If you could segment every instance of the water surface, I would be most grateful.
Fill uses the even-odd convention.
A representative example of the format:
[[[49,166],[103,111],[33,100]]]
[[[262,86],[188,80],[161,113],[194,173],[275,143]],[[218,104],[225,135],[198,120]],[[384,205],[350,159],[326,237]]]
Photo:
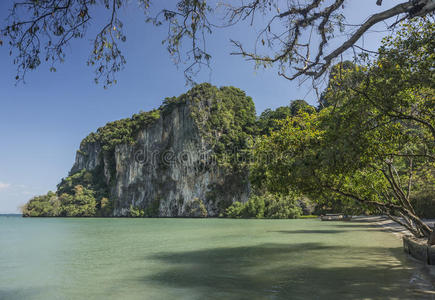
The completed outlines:
[[[104,219],[0,217],[0,299],[225,299],[432,299],[433,295],[421,291],[432,289],[431,269],[407,257],[402,251],[400,239],[392,234],[383,232],[365,223],[347,222],[322,222],[318,220],[243,220],[221,219]]]

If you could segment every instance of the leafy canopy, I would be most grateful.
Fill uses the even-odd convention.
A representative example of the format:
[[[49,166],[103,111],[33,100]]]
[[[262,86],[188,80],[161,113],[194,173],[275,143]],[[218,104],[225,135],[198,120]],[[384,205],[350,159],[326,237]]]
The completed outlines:
[[[377,60],[354,68],[342,68],[340,74],[333,77],[324,97],[331,105],[315,114],[302,113],[281,122],[281,129],[261,138],[256,148],[257,155],[264,153],[271,154],[271,163],[254,165],[254,170],[260,169],[267,189],[273,192],[287,193],[295,190],[309,196],[313,199],[338,200],[386,214],[406,227],[417,236],[428,236],[430,230],[417,215],[413,205],[415,195],[422,189],[435,184],[434,140],[433,129],[435,125],[434,110],[434,91],[435,83],[433,73],[433,23],[422,21],[405,24],[397,37],[385,39]]]

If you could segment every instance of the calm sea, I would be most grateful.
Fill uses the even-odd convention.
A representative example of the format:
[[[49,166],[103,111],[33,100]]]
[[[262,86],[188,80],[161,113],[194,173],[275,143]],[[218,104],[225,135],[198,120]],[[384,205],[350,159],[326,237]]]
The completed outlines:
[[[364,223],[324,222],[317,220],[243,220],[221,219],[157,219],[37,218],[28,218],[1,216],[0,221],[0,299],[237,299],[431,299],[435,296],[429,292],[435,284],[430,268],[407,257],[403,252],[400,239],[392,234],[383,232]]]

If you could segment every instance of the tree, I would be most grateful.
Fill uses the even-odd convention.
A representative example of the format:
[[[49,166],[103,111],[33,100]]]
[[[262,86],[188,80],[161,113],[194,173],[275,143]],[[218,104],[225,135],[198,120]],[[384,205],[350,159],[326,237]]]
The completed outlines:
[[[340,76],[334,76],[325,97],[332,105],[315,114],[304,113],[283,121],[281,129],[260,140],[256,151],[274,154],[271,162],[264,167],[266,185],[270,191],[284,193],[295,190],[307,195],[312,199],[323,199],[342,202],[385,214],[408,229],[417,237],[429,237],[432,230],[418,216],[415,209],[415,196],[421,189],[435,186],[435,140],[433,136],[435,100],[433,69],[434,61],[433,23],[417,21],[404,25],[396,38],[385,38],[377,60],[366,65],[344,70]]]
[[[305,112],[312,113],[316,111],[314,107],[310,105],[304,100],[292,100],[288,106],[279,107],[275,110],[267,109],[261,113],[261,114],[257,119],[256,125],[257,127],[257,134],[261,135],[268,134],[272,131],[279,128],[279,121],[285,119],[290,116],[294,116],[301,112]]]
[[[297,194],[291,193],[286,195],[272,194],[271,193],[257,194],[253,193],[248,201],[243,204],[237,201],[227,208],[225,214],[227,217],[234,218],[255,218],[259,219],[263,218],[274,219],[293,219],[299,217],[302,213],[302,209],[297,203]]]
[[[300,113],[305,112],[309,113],[313,113],[316,111],[315,108],[310,105],[304,100],[293,100],[292,102],[291,100],[290,107],[291,115],[294,116]]]
[[[331,69],[331,70],[329,74],[328,85],[324,91],[321,94],[318,101],[319,103],[318,108],[319,110],[329,106],[333,103],[329,103],[327,98],[326,96],[326,92],[337,88],[336,84],[336,80],[333,79],[336,78],[342,78],[343,71],[352,70],[356,68],[356,64],[350,61],[344,61],[334,65]]]
[[[74,195],[64,193],[59,197],[62,207],[62,215],[70,217],[86,217],[95,216],[96,210],[96,202],[93,191],[87,189],[80,185],[74,186]]]
[[[289,106],[283,106],[276,109],[277,110],[268,109],[264,110],[258,118],[257,121],[257,128],[258,134],[263,135],[268,134],[272,131],[278,129],[279,127],[278,121],[285,119],[289,116],[291,116],[291,110]]]
[[[22,211],[24,217],[41,217],[39,216],[49,217],[58,216],[61,210],[60,203],[56,194],[50,191],[46,195],[38,196],[34,197],[27,203],[23,206]]]
[[[265,137],[259,142],[257,150],[275,154],[274,159],[266,165],[265,180],[268,191],[284,194],[295,190],[314,199],[341,202],[347,205],[356,206],[379,213],[385,214],[395,221],[405,226],[417,237],[428,237],[431,230],[416,214],[411,200],[414,190],[421,186],[434,184],[434,161],[427,157],[421,156],[420,151],[425,148],[424,141],[410,134],[408,124],[404,125],[385,119],[381,121],[386,124],[373,129],[374,122],[365,122],[372,111],[357,107],[353,101],[332,114],[331,108],[314,115],[303,114],[285,121],[281,130],[273,132],[270,137]],[[356,118],[359,113],[362,117]]]
[[[93,191],[80,185],[76,185],[69,194],[63,193],[60,195],[50,191],[45,195],[34,197],[25,204],[22,210],[23,216],[36,217],[56,217],[60,216],[77,217],[86,217],[95,216],[97,203],[95,199]],[[104,208],[110,204],[107,198],[103,198],[101,210],[102,215],[107,212]]]
[[[260,137],[264,135],[270,135],[272,131],[280,130],[282,121],[290,117],[295,116],[303,112],[311,114],[316,112],[316,109],[303,100],[292,100],[288,106],[279,107],[275,110],[267,109],[257,118],[257,125],[256,136]],[[264,192],[264,188],[263,184],[265,179],[266,166],[269,162],[269,153],[261,153],[261,158],[258,154],[255,158],[256,167],[251,169],[249,175],[251,183],[253,183],[259,191]]]
[[[206,50],[207,35],[223,26],[232,26],[243,21],[249,25],[266,21],[264,28],[259,34],[253,51],[247,50],[240,42],[231,40],[235,48],[234,54],[256,62],[258,66],[280,66],[279,75],[291,80],[303,76],[318,78],[327,72],[333,61],[346,51],[352,49],[358,52],[367,51],[355,44],[363,34],[375,25],[391,19],[409,19],[433,13],[435,6],[435,2],[431,0],[415,0],[402,2],[393,7],[367,17],[366,21],[356,27],[346,23],[343,13],[345,0],[308,0],[304,1],[250,0],[237,5],[230,1],[225,1],[215,9],[207,0],[179,0],[175,6],[164,9],[153,17],[148,17],[147,21],[157,26],[167,24],[169,35],[165,41],[169,54],[174,57],[176,62],[187,61],[191,63],[185,71],[186,79],[192,83],[195,74],[202,65],[208,65],[212,55]],[[116,82],[115,74],[122,69],[126,62],[118,43],[127,41],[122,22],[117,13],[129,2],[121,0],[44,0],[30,1],[16,0],[12,6],[7,24],[0,33],[8,39],[17,69],[16,80],[23,80],[27,71],[36,69],[43,61],[47,61],[51,66],[50,70],[55,71],[56,64],[65,60],[65,48],[69,47],[72,40],[85,37],[93,15],[106,13],[108,21],[101,28],[93,39],[93,44],[87,64],[95,69],[95,82],[103,81],[105,87]],[[336,36],[337,31],[349,34],[348,38],[341,42],[336,48],[329,50],[328,45]],[[150,13],[150,0],[138,0],[139,6],[146,13]],[[189,49],[183,53],[181,47],[185,39]],[[382,0],[377,0],[376,5],[382,5]]]

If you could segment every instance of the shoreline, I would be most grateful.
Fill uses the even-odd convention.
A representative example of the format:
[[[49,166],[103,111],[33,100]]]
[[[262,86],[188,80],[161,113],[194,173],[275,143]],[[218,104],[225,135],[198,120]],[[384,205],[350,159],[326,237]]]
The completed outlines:
[[[380,215],[378,216],[354,216],[350,222],[366,222],[379,227],[385,232],[389,232],[401,239],[405,236],[413,236],[406,228],[388,218],[387,216]],[[431,227],[435,224],[435,219],[424,219],[423,221]]]
[[[411,280],[415,285],[415,291],[422,295],[422,297],[429,297],[434,300],[435,294],[435,266],[424,262],[420,259],[415,258],[413,255],[406,251],[405,246],[404,238],[407,237],[413,238],[413,236],[406,228],[390,219],[386,216],[356,216],[352,218],[352,222],[358,222],[367,223],[381,229],[381,231],[391,233],[397,238],[404,242],[403,249],[408,258],[416,263],[417,271]],[[424,222],[432,227],[435,221],[435,219],[425,219]]]

